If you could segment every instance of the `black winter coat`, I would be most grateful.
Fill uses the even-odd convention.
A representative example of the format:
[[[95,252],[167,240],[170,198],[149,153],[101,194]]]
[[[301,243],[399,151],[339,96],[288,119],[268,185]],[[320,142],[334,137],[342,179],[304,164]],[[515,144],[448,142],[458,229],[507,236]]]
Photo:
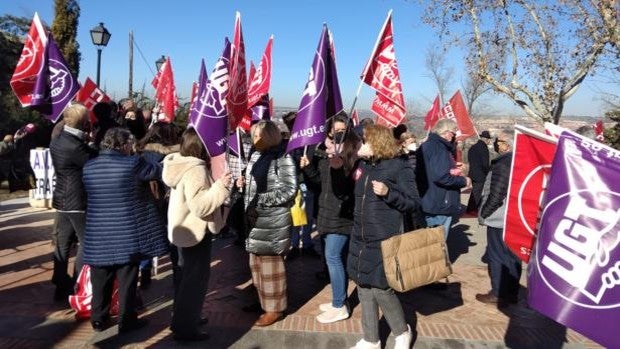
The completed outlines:
[[[480,140],[468,150],[469,171],[468,176],[475,182],[484,182],[488,173],[490,169],[490,159],[489,151],[487,145],[484,141]]]
[[[416,158],[417,162],[416,173],[417,184],[421,198],[422,211],[426,214],[441,215],[452,215],[460,212],[460,189],[466,186],[467,183],[465,177],[451,175],[450,170],[455,167],[455,161],[452,155],[453,145],[435,133],[430,133],[428,139],[420,147]]]
[[[355,182],[351,176],[346,174],[343,168],[338,169],[334,169],[330,167],[328,156],[325,151],[325,147],[322,145],[315,150],[313,159],[308,166],[302,169],[306,181],[310,182],[311,186],[320,188],[320,194],[318,199],[317,229],[320,234],[331,233],[349,234],[353,225],[353,220],[355,200],[354,193]]]
[[[83,168],[87,161],[97,155],[96,150],[92,149],[80,138],[64,130],[63,130],[57,138],[53,139],[50,145],[50,151],[55,172],[56,180],[52,204],[53,208],[60,211],[85,211],[86,207],[86,195],[82,180]]]
[[[492,161],[491,173],[489,181],[489,186],[488,195],[484,195],[479,214],[480,217],[486,219],[488,218],[499,209],[504,206],[507,199],[511,165],[513,152],[509,152],[501,155]],[[498,212],[501,219],[501,224],[503,225],[504,212]],[[494,222],[490,224],[499,224]],[[497,227],[496,225],[492,225],[490,226]]]
[[[402,229],[404,215],[418,207],[420,198],[417,191],[414,172],[407,160],[402,157],[375,162],[360,161],[358,168],[354,171],[355,185],[355,197],[354,226],[351,233],[347,266],[348,275],[357,285],[385,289],[389,288],[384,271],[381,249],[381,241],[400,233]],[[372,180],[384,182],[389,188],[388,194],[382,198],[374,194]]]

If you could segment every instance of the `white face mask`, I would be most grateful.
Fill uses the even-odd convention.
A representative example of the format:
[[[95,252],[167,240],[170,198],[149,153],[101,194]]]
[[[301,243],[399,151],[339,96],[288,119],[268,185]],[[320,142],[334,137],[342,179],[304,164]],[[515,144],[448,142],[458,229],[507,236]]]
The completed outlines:
[[[412,144],[407,145],[407,150],[413,152],[417,150],[417,145],[416,143],[412,143]]]
[[[362,158],[366,158],[366,159],[370,158],[373,154],[372,150],[369,144],[367,143],[363,143],[365,144],[362,144],[357,153],[358,156]]]

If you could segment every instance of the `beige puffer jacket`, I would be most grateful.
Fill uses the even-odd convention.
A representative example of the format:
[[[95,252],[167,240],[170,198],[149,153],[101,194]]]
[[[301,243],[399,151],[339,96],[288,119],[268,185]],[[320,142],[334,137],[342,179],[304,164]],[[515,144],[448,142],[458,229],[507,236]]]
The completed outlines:
[[[194,157],[181,156],[180,153],[173,153],[166,156],[163,161],[163,169],[162,178],[164,183],[171,188],[168,213],[168,238],[175,245],[179,247],[190,247],[199,243],[204,237],[207,230],[216,235],[224,225],[224,221],[220,207],[229,196],[229,190],[219,182],[213,181],[210,171],[206,165],[205,161]]]

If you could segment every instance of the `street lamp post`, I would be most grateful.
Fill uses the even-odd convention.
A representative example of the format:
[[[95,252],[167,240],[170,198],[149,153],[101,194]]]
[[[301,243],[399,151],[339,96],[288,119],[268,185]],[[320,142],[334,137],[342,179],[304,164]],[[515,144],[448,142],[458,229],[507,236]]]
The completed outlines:
[[[155,65],[156,63],[157,72],[159,72],[160,71],[162,66],[165,63],[166,59],[166,58],[163,54],[157,61],[156,59]]]
[[[102,48],[106,46],[110,40],[111,34],[104,26],[103,22],[100,22],[99,25],[90,30],[91,37],[93,44],[97,46],[98,53],[97,56],[97,68],[96,83],[98,87],[100,83],[100,70],[101,56]]]

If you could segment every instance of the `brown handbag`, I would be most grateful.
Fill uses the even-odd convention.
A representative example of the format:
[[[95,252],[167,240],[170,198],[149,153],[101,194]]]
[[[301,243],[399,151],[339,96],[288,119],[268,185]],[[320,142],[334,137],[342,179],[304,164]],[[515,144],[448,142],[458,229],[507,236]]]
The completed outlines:
[[[403,292],[438,281],[452,274],[452,267],[449,259],[447,247],[444,237],[444,226],[439,227],[419,229],[396,235],[381,242],[381,248],[385,273],[389,286],[399,292]]]

